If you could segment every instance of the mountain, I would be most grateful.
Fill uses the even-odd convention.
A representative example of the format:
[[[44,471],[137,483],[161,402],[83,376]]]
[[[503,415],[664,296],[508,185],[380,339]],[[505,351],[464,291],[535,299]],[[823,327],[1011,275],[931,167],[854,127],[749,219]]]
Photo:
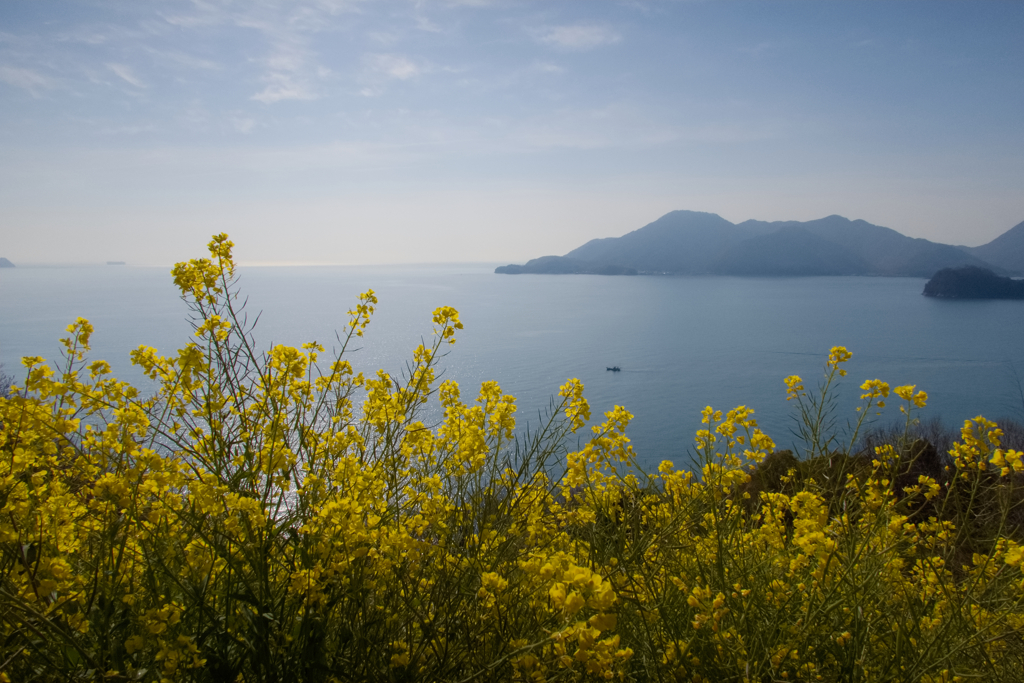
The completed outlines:
[[[0,268],[13,268],[16,266],[6,258],[0,256]]]
[[[960,247],[963,251],[1015,275],[1024,275],[1024,222],[1021,222],[989,243],[978,247]]]
[[[711,273],[722,254],[736,243],[767,231],[758,226],[746,227],[737,226],[715,214],[680,210],[674,211],[639,229],[617,238],[594,239],[568,253],[566,257],[588,262],[617,265],[647,272],[684,273]]]
[[[966,249],[905,236],[892,229],[834,215],[806,222],[791,221],[773,222],[750,220],[735,224],[713,213],[674,211],[645,226],[617,238],[594,239],[561,257],[572,261],[572,268],[620,267],[644,273],[748,275],[767,276],[838,275],[875,275],[929,277],[942,268],[972,266],[1005,270]],[[537,270],[522,271],[523,266],[506,266],[495,272],[549,272]],[[1024,256],[1024,229],[1019,225],[1022,254]],[[574,272],[567,263],[557,272]],[[548,261],[546,267],[555,267],[555,261]]]
[[[956,268],[945,268],[937,272],[925,285],[923,295],[931,297],[969,299],[1024,299],[1024,281],[999,276],[989,270],[971,266]]]
[[[768,223],[757,221],[747,221],[739,225],[755,224],[760,227],[775,226],[775,231],[771,235],[773,239],[783,239],[785,229],[802,227],[811,235],[828,242],[841,249],[852,263],[860,262],[860,270],[846,272],[845,264],[837,264],[835,272],[826,274],[849,274],[929,277],[941,268],[968,265],[983,267],[989,265],[984,261],[953,246],[936,243],[924,239],[907,237],[892,229],[871,224],[861,220],[850,220],[837,215],[832,215],[825,218],[804,222],[793,221]]]
[[[715,274],[732,275],[785,276],[818,275],[856,275],[871,271],[868,263],[842,246],[823,238],[802,225],[787,225],[771,233],[755,236],[734,245],[720,255],[713,268]]]

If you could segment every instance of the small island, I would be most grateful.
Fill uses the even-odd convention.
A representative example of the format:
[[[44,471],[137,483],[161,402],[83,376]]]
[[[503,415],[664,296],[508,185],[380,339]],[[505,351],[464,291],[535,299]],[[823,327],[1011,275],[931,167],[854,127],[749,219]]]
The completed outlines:
[[[6,258],[0,256],[0,268],[13,268],[16,266]]]
[[[954,268],[942,268],[925,285],[923,295],[931,297],[955,299],[1024,299],[1024,281],[1000,276],[990,270],[974,266],[965,266]]]

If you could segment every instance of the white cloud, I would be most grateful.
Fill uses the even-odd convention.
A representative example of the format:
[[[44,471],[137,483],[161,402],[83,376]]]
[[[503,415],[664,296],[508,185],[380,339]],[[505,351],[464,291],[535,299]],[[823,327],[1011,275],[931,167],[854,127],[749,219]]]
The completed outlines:
[[[317,98],[316,94],[311,91],[305,84],[294,79],[291,75],[282,73],[272,73],[265,78],[270,83],[260,92],[252,95],[250,99],[269,104],[284,100],[312,100]]]
[[[536,62],[534,65],[534,69],[543,73],[562,73],[566,70],[559,65],[543,62]]]
[[[243,134],[251,134],[255,129],[257,124],[254,119],[246,117],[232,117],[230,121],[236,132]]]
[[[269,104],[284,100],[312,100],[318,97],[311,84],[311,73],[322,73],[319,67],[311,66],[308,51],[302,40],[296,37],[282,38],[272,53],[262,61],[266,66],[267,70],[262,79],[267,85],[262,91],[253,95],[251,99]]]
[[[209,11],[197,14],[187,15],[183,14],[171,15],[158,11],[157,15],[167,23],[176,27],[188,29],[218,25],[225,21],[224,17],[217,13]]]
[[[391,78],[405,80],[419,76],[423,71],[420,67],[410,60],[402,56],[393,54],[371,54],[365,56],[365,60],[370,69]]]
[[[576,25],[550,26],[535,30],[533,34],[536,40],[541,43],[568,50],[586,50],[605,45],[621,42],[621,36],[609,27],[593,24],[574,24]]]
[[[157,60],[164,63],[174,63],[192,69],[211,71],[220,69],[221,65],[213,61],[193,56],[181,51],[167,50],[160,50],[149,47],[145,47],[146,51],[150,54]]]
[[[144,125],[136,125],[113,127],[107,127],[99,130],[100,134],[114,136],[137,135],[156,132],[160,129],[156,126],[149,123]]]
[[[306,60],[302,50],[295,46],[278,46],[272,54],[263,60],[272,72],[296,72],[302,69]]]
[[[0,81],[12,86],[22,88],[36,96],[38,90],[43,89],[48,89],[53,87],[52,83],[50,79],[30,69],[19,67],[0,65]]]
[[[110,70],[127,83],[139,88],[145,88],[147,87],[134,73],[131,68],[126,65],[114,63],[107,63],[106,65]]]
[[[416,18],[416,28],[422,31],[434,33],[441,33],[442,29],[441,26],[424,17],[420,16]]]
[[[109,36],[95,31],[86,31],[70,37],[73,39],[86,44],[94,46],[105,44],[109,41]]]
[[[269,49],[261,56],[250,60],[262,66],[259,79],[263,84],[262,89],[250,96],[251,100],[270,104],[286,100],[318,100],[322,94],[319,82],[332,76],[331,69],[320,63],[312,46],[315,34],[336,29],[338,25],[336,16],[347,13],[359,13],[364,0],[309,0],[300,4],[289,0],[264,0],[260,2],[238,3],[231,0],[193,0],[193,11],[174,15],[162,14],[162,19],[172,25],[183,28],[223,26],[255,33],[265,41]],[[221,65],[194,58],[180,62],[196,68],[216,68]]]
[[[470,7],[486,7],[493,6],[497,4],[496,0],[447,0],[445,4],[451,7],[459,7],[463,6]]]
[[[178,123],[189,130],[196,131],[206,131],[210,130],[211,124],[211,115],[201,99],[194,99],[187,103],[182,103],[184,107],[177,116]]]
[[[400,41],[401,36],[396,31],[372,31],[367,34],[367,37],[376,42],[386,46],[395,44]]]

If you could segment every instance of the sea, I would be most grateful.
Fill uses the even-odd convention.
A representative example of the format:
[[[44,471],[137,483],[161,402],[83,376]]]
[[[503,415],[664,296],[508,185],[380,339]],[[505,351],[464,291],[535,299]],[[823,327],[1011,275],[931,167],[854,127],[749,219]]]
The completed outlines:
[[[317,341],[331,350],[361,292],[372,288],[380,300],[371,325],[347,356],[359,372],[402,374],[417,345],[432,338],[432,310],[445,304],[457,308],[465,327],[441,363],[444,378],[459,381],[464,401],[473,401],[481,381],[494,380],[517,399],[519,429],[536,428],[567,378],[581,379],[596,422],[617,404],[635,415],[627,431],[641,468],[652,470],[664,459],[686,468],[692,462],[694,438],[704,406],[725,410],[741,405],[753,408],[761,426],[781,448],[795,446],[795,403],[786,401],[784,377],[797,374],[811,390],[821,381],[830,347],[842,344],[854,354],[836,394],[837,429],[855,419],[862,381],[876,377],[895,385],[913,384],[930,395],[921,419],[937,418],[954,427],[975,416],[1024,420],[1024,301],[947,301],[921,296],[925,280],[914,278],[850,277],[771,278],[700,276],[495,275],[493,264],[350,267],[240,267],[238,284],[259,346]],[[95,325],[90,358],[108,360],[117,376],[146,389],[149,381],[130,363],[129,352],[140,345],[154,346],[166,356],[192,339],[188,306],[180,299],[167,268],[128,266],[0,268],[0,364],[17,380],[23,377],[22,356],[35,355],[57,361],[66,326],[81,315]],[[880,415],[869,416],[880,427],[901,419],[895,400]]]

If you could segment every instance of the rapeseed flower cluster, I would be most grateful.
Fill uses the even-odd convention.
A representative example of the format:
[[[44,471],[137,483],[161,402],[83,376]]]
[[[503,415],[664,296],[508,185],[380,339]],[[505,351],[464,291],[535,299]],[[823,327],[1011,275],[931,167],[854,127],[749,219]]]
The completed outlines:
[[[436,382],[440,353],[463,327],[456,310],[444,306],[433,313],[433,343],[418,346],[405,376],[356,374],[345,356],[348,342],[363,334],[378,301],[372,290],[360,296],[332,358],[318,342],[257,352],[239,302],[231,241],[219,234],[209,244],[210,257],[175,265],[173,279],[194,313],[195,339],[171,357],[142,346],[131,357],[158,386],[149,397],[112,377],[107,363],[87,360],[92,325],[81,319],[70,325],[59,367],[26,357],[24,379],[0,406],[0,681],[649,681],[887,681],[1024,680],[1024,532],[1020,512],[1024,454],[1002,447],[1000,428],[982,417],[968,421],[942,468],[921,469],[907,434],[928,397],[923,391],[867,380],[853,433],[842,443],[831,419],[831,394],[852,354],[842,346],[831,349],[817,394],[797,376],[784,379],[788,398],[797,402],[806,451],[802,460],[778,449],[747,407],[703,410],[693,470],[679,470],[667,460],[651,475],[640,470],[626,433],[632,414],[617,406],[574,448],[575,434],[591,420],[581,382],[568,379],[550,416],[526,435],[516,435],[516,400],[488,381],[468,404],[455,381]],[[862,454],[853,446],[867,413],[881,409],[892,393],[902,401],[906,437]],[[440,402],[440,422],[424,423],[430,402]]]

